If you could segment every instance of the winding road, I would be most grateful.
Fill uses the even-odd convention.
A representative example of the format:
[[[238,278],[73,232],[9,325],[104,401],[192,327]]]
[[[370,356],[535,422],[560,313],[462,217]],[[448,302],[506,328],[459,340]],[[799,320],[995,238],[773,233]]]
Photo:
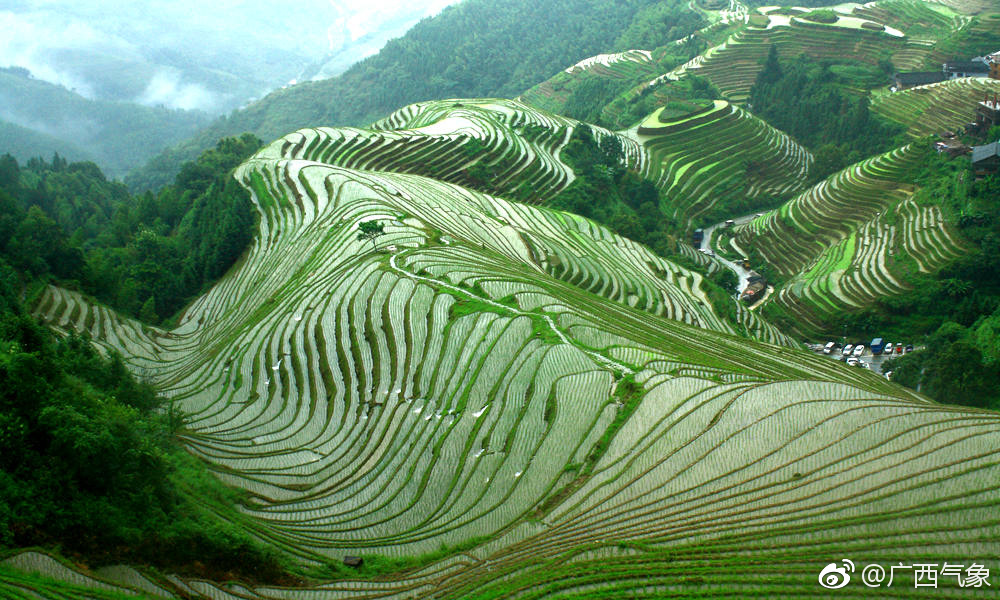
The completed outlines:
[[[729,260],[718,254],[712,243],[712,238],[714,233],[717,228],[726,226],[724,221],[716,224],[704,229],[704,236],[702,244],[702,248],[707,248],[713,252],[712,258],[724,265],[736,274],[739,280],[737,287],[735,291],[737,294],[747,287],[749,275],[751,270],[742,268],[742,265]],[[753,214],[733,219],[734,225],[739,225],[747,223],[754,219],[758,213]]]

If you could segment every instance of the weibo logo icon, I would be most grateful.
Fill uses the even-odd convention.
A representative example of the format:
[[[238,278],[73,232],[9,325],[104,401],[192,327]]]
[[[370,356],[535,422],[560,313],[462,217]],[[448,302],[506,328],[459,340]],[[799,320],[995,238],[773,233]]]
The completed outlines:
[[[829,563],[820,573],[818,579],[821,586],[827,589],[838,589],[847,585],[850,581],[850,577],[849,572],[854,572],[855,568],[853,562],[847,559],[842,559],[843,566],[840,566],[836,563]]]

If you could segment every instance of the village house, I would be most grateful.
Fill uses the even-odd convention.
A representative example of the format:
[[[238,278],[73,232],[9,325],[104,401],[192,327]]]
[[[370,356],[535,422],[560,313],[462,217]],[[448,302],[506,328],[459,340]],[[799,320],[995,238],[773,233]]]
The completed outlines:
[[[981,146],[977,146],[973,147],[971,161],[977,177],[985,176],[986,174],[997,171],[1000,164],[1000,142],[995,142]]]
[[[1000,99],[995,93],[992,99],[987,95],[982,102],[979,102],[976,108],[975,122],[974,127],[981,132],[986,132],[991,128],[1000,124]]]
[[[894,77],[894,91],[899,91],[908,89],[919,86],[942,82],[947,78],[942,71],[935,71],[933,72],[924,72],[896,73]]]
[[[980,58],[969,61],[959,61],[947,62],[942,65],[942,71],[947,79],[955,79],[963,77],[985,77],[989,75],[991,69],[984,59]]]

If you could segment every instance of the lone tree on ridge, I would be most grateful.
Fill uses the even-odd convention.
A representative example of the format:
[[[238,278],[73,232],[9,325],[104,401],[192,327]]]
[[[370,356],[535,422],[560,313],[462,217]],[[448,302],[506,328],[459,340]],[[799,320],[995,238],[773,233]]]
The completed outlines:
[[[377,246],[375,242],[375,239],[385,234],[384,225],[378,221],[373,220],[359,223],[359,232],[357,236],[357,240],[370,240],[373,245],[373,249],[377,250]]]

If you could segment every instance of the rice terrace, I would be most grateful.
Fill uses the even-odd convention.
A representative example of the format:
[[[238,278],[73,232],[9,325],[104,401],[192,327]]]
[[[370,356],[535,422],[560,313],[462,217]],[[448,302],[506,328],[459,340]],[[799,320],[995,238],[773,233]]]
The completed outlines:
[[[54,236],[80,252],[81,266],[45,274],[12,258],[28,242],[1,243],[0,308],[15,315],[0,321],[3,336],[37,319],[61,361],[76,347],[98,349],[85,365],[121,362],[114,376],[150,387],[182,453],[230,492],[200,492],[198,475],[181,479],[181,507],[197,505],[202,525],[241,546],[236,563],[265,547],[283,571],[258,578],[207,557],[194,568],[130,559],[119,547],[93,559],[0,506],[11,533],[0,539],[0,598],[163,598],[233,600],[350,599],[986,598],[1000,587],[1000,336],[1000,6],[988,2],[899,0],[798,6],[697,0],[637,3],[637,21],[612,45],[541,75],[517,97],[420,97],[365,125],[316,122],[259,143],[224,141],[176,176],[195,192],[115,192],[135,205]],[[174,268],[195,280],[172,309],[137,283],[108,300],[87,282],[110,281],[121,263],[134,280]],[[196,230],[223,240],[199,251],[226,268],[169,266],[162,242]],[[83,178],[90,168],[53,162],[52,173],[37,176],[38,162],[22,164],[11,199],[55,193],[60,172]],[[87,208],[26,200],[17,217],[58,230]],[[0,339],[0,382],[12,386],[32,342],[34,334]],[[14,447],[15,421],[0,412],[0,453]],[[290,101],[319,82],[276,90],[267,102]],[[210,211],[247,198],[246,214],[215,219]],[[94,250],[129,227],[135,230],[121,250]],[[463,14],[451,7],[413,27],[415,31]],[[756,280],[767,292],[751,303],[740,293]],[[99,385],[80,375],[65,379],[88,394]],[[4,474],[0,490],[16,490],[15,476]],[[1,229],[18,241],[28,225]]]

